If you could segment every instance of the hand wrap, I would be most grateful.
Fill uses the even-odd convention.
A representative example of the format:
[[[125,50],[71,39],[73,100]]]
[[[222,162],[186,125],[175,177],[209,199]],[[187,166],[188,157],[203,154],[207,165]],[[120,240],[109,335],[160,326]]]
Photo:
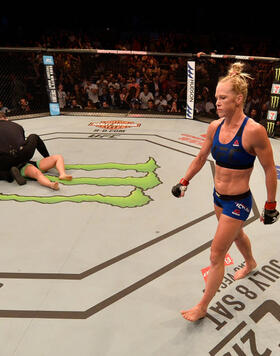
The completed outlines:
[[[187,187],[189,183],[190,182],[183,178],[182,178],[178,184],[174,186],[173,186],[172,190],[172,194],[176,197],[178,198],[182,196],[183,194],[187,189]]]
[[[262,213],[262,220],[264,224],[272,224],[276,222],[279,218],[279,213],[277,209],[276,211],[276,202],[266,202]]]

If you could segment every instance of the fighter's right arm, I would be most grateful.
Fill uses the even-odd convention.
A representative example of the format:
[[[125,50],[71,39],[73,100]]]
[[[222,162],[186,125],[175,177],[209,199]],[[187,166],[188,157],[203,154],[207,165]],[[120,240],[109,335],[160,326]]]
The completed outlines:
[[[208,127],[205,140],[198,154],[192,161],[185,174],[184,179],[187,181],[189,181],[201,170],[205,163],[211,151],[211,149],[215,132],[218,126],[220,120],[216,120],[211,122]]]

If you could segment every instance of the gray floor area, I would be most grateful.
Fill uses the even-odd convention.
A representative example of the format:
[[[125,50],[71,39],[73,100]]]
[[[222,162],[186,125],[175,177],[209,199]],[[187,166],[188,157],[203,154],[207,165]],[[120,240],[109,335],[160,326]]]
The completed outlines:
[[[206,319],[193,324],[181,318],[180,310],[192,307],[201,297],[205,284],[201,270],[209,266],[209,249],[216,227],[212,198],[214,165],[211,156],[200,173],[193,179],[184,199],[176,199],[171,194],[171,188],[182,177],[188,165],[201,147],[208,123],[179,119],[155,119],[100,117],[82,117],[60,116],[17,121],[24,127],[26,134],[37,133],[43,138],[51,154],[63,154],[69,172],[74,178],[72,185],[62,185],[57,193],[30,181],[24,186],[0,181],[1,226],[0,245],[0,333],[1,355],[6,356],[106,356],[126,356],[247,355],[280,355],[280,277],[279,223],[266,227],[258,221],[266,196],[263,170],[257,160],[251,179],[251,188],[254,198],[254,207],[246,227],[258,265],[256,271],[242,281],[232,281],[233,272],[242,266],[243,260],[234,245],[229,252],[233,264],[227,266],[223,284],[211,304]],[[280,165],[280,142],[271,138],[276,166]],[[37,152],[33,159],[41,159]]]

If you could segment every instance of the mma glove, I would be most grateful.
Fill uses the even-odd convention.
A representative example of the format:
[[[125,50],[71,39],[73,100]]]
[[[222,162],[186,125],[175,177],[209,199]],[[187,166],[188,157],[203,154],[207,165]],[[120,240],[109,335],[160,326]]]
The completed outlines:
[[[179,183],[172,188],[172,193],[175,197],[180,198],[187,189],[188,184],[189,186],[189,181],[185,180],[187,179],[182,178]]]
[[[264,224],[272,224],[276,222],[279,218],[279,213],[276,209],[276,202],[266,202],[262,213],[262,220]]]

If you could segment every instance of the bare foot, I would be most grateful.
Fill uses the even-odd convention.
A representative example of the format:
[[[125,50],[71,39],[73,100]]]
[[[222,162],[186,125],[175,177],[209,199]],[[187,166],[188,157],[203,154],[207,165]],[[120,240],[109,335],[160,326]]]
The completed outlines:
[[[69,181],[72,180],[72,176],[71,175],[63,174],[59,176],[60,181],[61,180],[65,180]]]
[[[208,311],[204,309],[200,306],[198,305],[193,308],[189,310],[185,311],[181,311],[181,315],[187,320],[188,320],[192,322],[198,321],[200,319],[204,318],[207,312]]]
[[[246,266],[239,270],[234,274],[234,279],[237,280],[241,279],[247,276],[251,271],[255,269],[257,265],[256,262],[252,262],[251,264],[247,264],[246,262]]]
[[[51,189],[55,190],[59,190],[59,183],[57,182],[52,182],[50,186]]]

